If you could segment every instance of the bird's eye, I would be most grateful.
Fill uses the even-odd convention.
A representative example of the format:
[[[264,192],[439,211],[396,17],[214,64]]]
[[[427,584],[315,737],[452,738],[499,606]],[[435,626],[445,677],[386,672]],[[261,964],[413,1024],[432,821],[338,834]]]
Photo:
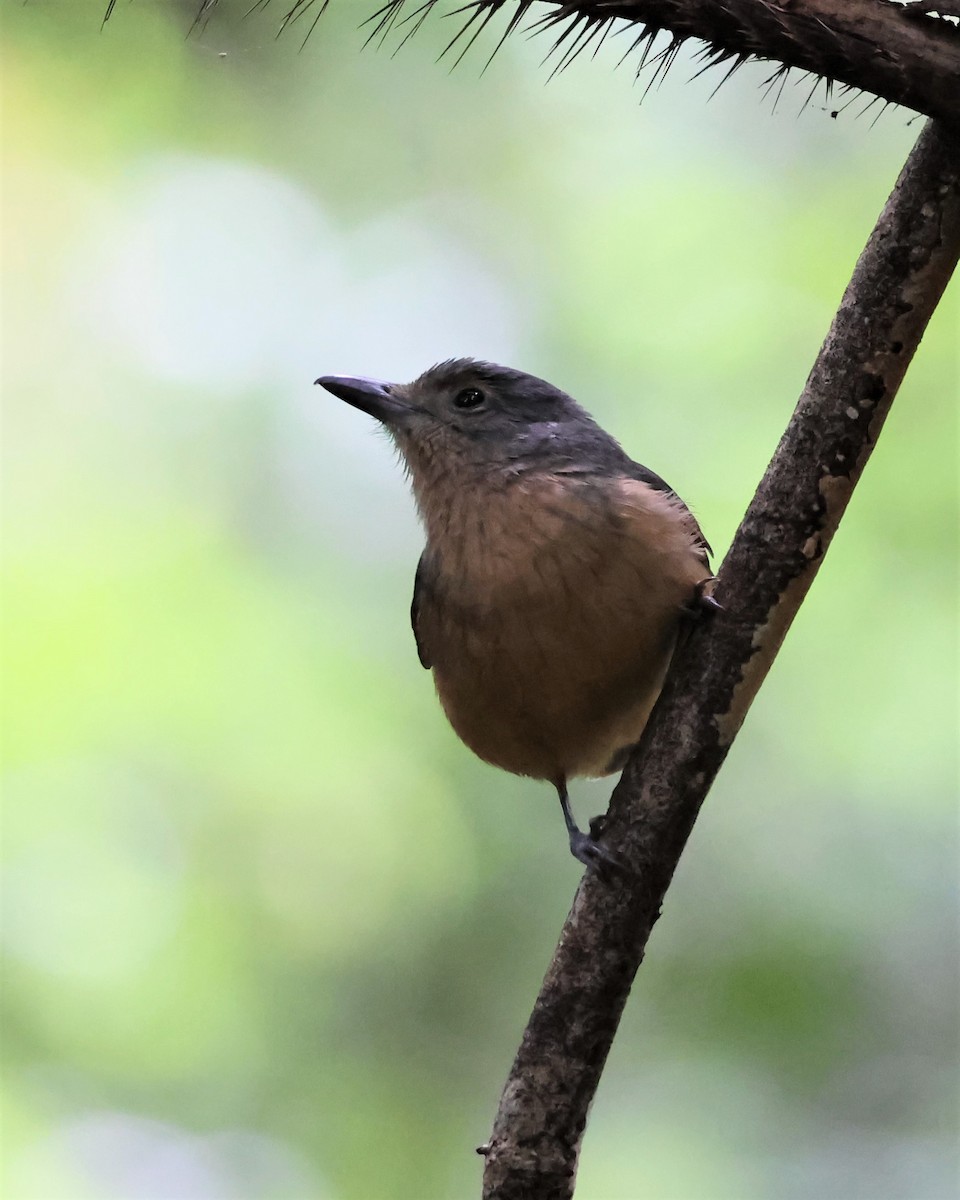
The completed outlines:
[[[466,388],[456,394],[453,400],[453,405],[459,409],[471,409],[476,408],[483,404],[484,400],[484,395],[478,388]]]

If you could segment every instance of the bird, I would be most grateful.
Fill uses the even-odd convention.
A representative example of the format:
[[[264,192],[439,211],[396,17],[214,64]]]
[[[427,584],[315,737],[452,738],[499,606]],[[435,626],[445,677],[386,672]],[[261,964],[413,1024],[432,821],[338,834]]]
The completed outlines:
[[[427,541],[415,573],[411,618],[420,663],[432,672],[440,703],[457,736],[482,760],[513,774],[550,782],[558,793],[572,855],[598,875],[623,866],[595,826],[582,832],[572,813],[567,783],[574,777],[599,777],[621,770],[640,737],[661,687],[685,619],[719,608],[711,594],[710,547],[690,509],[660,476],[638,463],[571,396],[544,380],[516,369],[468,357],[440,361],[407,385],[351,376],[323,376],[315,381],[331,394],[378,420],[393,439],[409,476]]]

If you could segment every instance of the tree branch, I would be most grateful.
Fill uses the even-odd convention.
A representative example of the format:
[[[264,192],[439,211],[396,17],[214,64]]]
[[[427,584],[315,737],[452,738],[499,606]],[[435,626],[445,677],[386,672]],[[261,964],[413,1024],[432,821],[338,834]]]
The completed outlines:
[[[918,140],[863,252],[791,420],[721,567],[716,595],[725,608],[713,620],[697,627],[678,651],[665,688],[641,741],[614,792],[604,838],[629,866],[632,879],[611,886],[588,874],[582,881],[502,1095],[485,1161],[484,1200],[565,1200],[572,1196],[579,1148],[591,1102],[653,924],[703,800],[818,569],[920,339],[960,254],[960,137],[930,122]]]
[[[777,64],[768,81],[778,95],[791,69],[815,76],[807,103],[821,80],[828,100],[840,112],[863,91],[886,103],[903,105],[960,129],[960,26],[945,18],[960,11],[957,0],[911,0],[907,7],[895,0],[382,0],[366,12],[371,41],[381,41],[393,33],[402,45],[434,11],[461,15],[462,25],[445,52],[457,62],[487,25],[502,13],[506,30],[496,48],[530,16],[530,27],[555,39],[548,57],[561,70],[584,51],[591,52],[618,22],[628,22],[627,44],[639,57],[638,75],[647,68],[651,82],[660,79],[673,63],[681,46],[690,40],[703,42],[700,53],[705,69],[718,68],[728,77],[750,59]],[[233,10],[248,13],[268,8],[279,15],[279,33],[294,27],[309,37],[332,0],[289,0],[273,5],[270,0],[236,0]],[[192,28],[203,28],[218,10],[229,7],[224,0],[193,0],[195,12]],[[113,15],[117,0],[105,0],[104,23]],[[653,53],[653,41],[661,34],[668,35],[667,45]]]
[[[704,43],[700,53],[705,68],[725,68],[726,78],[752,59],[780,64],[769,77],[769,85],[779,92],[793,68],[815,76],[808,101],[820,80],[839,111],[864,91],[885,102],[903,105],[960,129],[960,26],[944,18],[957,0],[903,4],[889,0],[474,0],[448,5],[445,0],[386,0],[370,19],[373,39],[384,39],[393,31],[405,41],[434,10],[462,14],[462,26],[445,51],[458,61],[497,14],[506,13],[506,30],[496,48],[530,15],[532,29],[555,39],[547,58],[562,70],[584,51],[592,52],[618,22],[628,22],[629,47],[639,55],[638,77],[646,67],[653,83],[671,67],[681,46],[690,39]],[[295,0],[286,19],[298,17],[307,8],[330,0]],[[665,46],[653,53],[653,41],[661,34],[669,35]],[[835,82],[850,97],[833,101]]]
[[[811,73],[828,82],[828,99],[835,81],[845,90],[869,92],[887,103],[901,104],[960,128],[960,27],[927,12],[941,7],[933,3],[907,8],[890,0],[612,0],[546,0],[556,11],[551,22],[606,22],[619,18],[658,34],[662,29],[673,35],[675,45],[691,37],[707,44],[701,56],[707,64],[729,63],[732,71],[751,58],[783,64],[783,71],[775,71],[770,80],[777,87],[789,68]],[[495,6],[499,0],[480,0],[484,5]]]

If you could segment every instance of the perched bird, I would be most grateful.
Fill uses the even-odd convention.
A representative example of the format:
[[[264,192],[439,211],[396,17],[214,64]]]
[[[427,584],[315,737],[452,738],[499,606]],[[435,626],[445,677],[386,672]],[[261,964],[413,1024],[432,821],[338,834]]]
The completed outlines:
[[[557,788],[573,855],[594,869],[617,860],[600,841],[576,827],[566,785],[571,776],[602,776],[621,769],[659,694],[684,615],[715,604],[703,589],[710,576],[707,544],[692,513],[660,477],[634,461],[569,395],[537,377],[487,362],[459,358],[433,366],[412,383],[400,385],[361,378],[325,376],[315,381],[334,395],[378,419],[390,433],[408,469],[427,540],[416,573],[411,616],[420,662],[432,671],[440,701],[456,733],[480,758],[512,773],[549,781]]]

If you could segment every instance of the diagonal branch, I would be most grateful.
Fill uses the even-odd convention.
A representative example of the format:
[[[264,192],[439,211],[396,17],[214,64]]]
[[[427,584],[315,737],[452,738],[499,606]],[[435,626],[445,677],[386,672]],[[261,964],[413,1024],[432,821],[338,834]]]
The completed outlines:
[[[706,43],[700,56],[708,66],[727,64],[733,71],[750,58],[782,64],[769,78],[777,86],[789,70],[811,73],[826,82],[829,101],[835,82],[854,96],[834,101],[839,110],[861,90],[886,102],[900,104],[960,128],[960,28],[952,22],[929,15],[928,10],[943,11],[943,5],[922,3],[908,8],[890,0],[545,0],[553,14],[544,23],[586,20],[605,23],[618,18],[653,33],[666,31],[676,44],[691,38]],[[505,0],[480,0],[481,4],[495,6]]]
[[[903,105],[960,129],[960,27],[949,18],[958,0],[913,0],[906,6],[897,0],[384,0],[371,18],[375,37],[386,37],[393,26],[410,25],[404,40],[434,12],[460,17],[460,27],[451,44],[467,41],[461,56],[490,20],[503,12],[508,27],[496,48],[529,16],[529,27],[552,40],[553,71],[565,69],[586,47],[596,47],[614,27],[620,28],[639,60],[637,74],[648,68],[648,86],[665,74],[686,41],[701,42],[699,56],[706,70],[716,66],[724,72],[721,83],[751,59],[776,64],[767,82],[777,95],[792,70],[815,76],[806,103],[821,80],[828,100],[839,113],[863,91],[883,103]],[[295,13],[303,4],[326,6],[330,0],[282,0]],[[667,44],[652,54],[653,42],[662,34]]]
[[[632,881],[612,887],[588,875],[581,884],[503,1092],[485,1157],[484,1200],[567,1200],[572,1195],[579,1148],[591,1102],[653,924],[703,800],[814,577],[878,435],[908,365],[960,255],[960,137],[930,122],[919,138],[863,252],[791,420],[719,572],[717,595],[725,609],[709,624],[696,629],[678,652],[664,691],[639,746],[613,794],[604,837],[631,868]]]

